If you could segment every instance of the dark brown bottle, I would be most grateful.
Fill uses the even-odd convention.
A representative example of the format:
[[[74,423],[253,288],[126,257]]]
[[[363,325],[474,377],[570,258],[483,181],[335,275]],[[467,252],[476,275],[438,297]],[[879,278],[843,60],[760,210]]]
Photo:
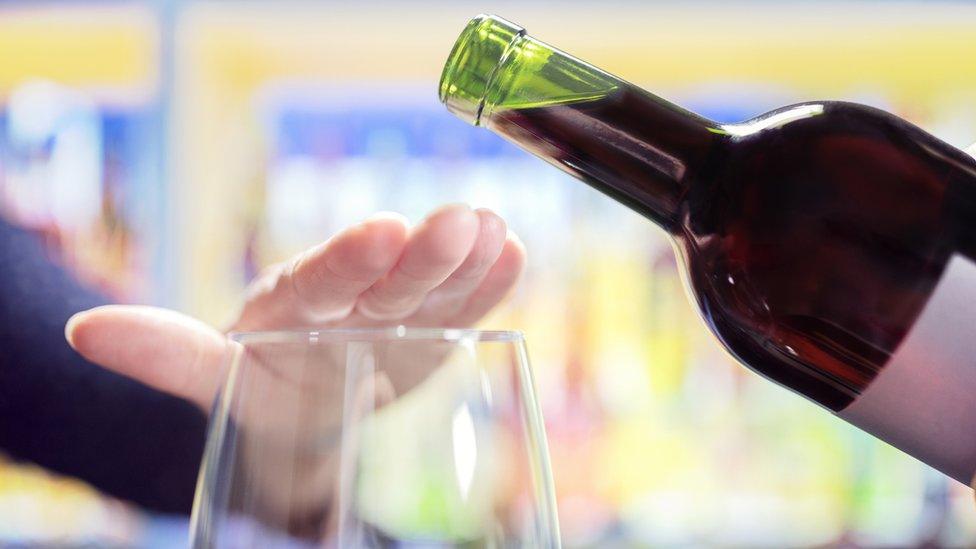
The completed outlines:
[[[470,122],[487,127],[651,219],[668,231],[685,266],[687,282],[707,324],[729,352],[752,370],[819,403],[844,418],[961,481],[970,483],[976,470],[976,160],[898,117],[866,106],[840,102],[816,102],[785,107],[741,124],[721,125],[695,115],[525,35],[523,29],[493,16],[473,19],[454,48],[441,81],[441,97],[449,109]]]

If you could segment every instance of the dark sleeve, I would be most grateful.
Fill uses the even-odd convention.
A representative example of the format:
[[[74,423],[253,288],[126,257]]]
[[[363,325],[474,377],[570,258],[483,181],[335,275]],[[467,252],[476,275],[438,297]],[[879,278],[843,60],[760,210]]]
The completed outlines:
[[[205,415],[186,401],[153,390],[87,362],[69,347],[64,338],[64,324],[73,313],[105,302],[104,298],[82,287],[66,272],[48,260],[37,238],[0,220],[0,449],[15,459],[28,460],[56,472],[85,480],[104,492],[158,512],[189,513],[205,435]]]

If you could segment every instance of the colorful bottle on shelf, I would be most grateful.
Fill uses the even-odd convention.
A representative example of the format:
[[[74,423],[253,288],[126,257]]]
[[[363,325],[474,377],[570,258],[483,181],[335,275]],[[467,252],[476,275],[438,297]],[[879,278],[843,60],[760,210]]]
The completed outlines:
[[[788,106],[740,124],[718,125],[526,35],[523,28],[493,16],[480,16],[469,22],[450,55],[440,82],[440,97],[450,111],[471,124],[484,126],[646,216],[667,231],[683,264],[687,284],[707,325],[732,355],[756,372],[811,399],[849,421],[966,484],[976,472],[976,160],[898,117],[860,104],[824,101]]]

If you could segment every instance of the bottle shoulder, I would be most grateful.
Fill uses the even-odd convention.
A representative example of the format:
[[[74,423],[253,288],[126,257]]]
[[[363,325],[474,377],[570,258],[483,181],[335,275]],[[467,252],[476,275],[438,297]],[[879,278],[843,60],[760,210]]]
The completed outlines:
[[[818,204],[832,214],[852,207],[851,200],[882,199],[900,201],[902,205],[889,205],[888,208],[918,207],[920,203],[941,204],[947,193],[971,195],[976,182],[976,159],[906,120],[877,108],[850,102],[832,101],[796,104],[776,110],[734,127],[720,146],[721,161],[707,177],[697,182],[689,197],[698,203],[689,205],[691,221],[708,224],[716,206],[715,196],[759,195],[775,203],[769,205],[772,212],[784,209],[783,201],[799,201],[793,206],[809,210]]]
[[[947,143],[910,121],[879,108],[849,101],[813,101],[788,105],[765,113],[744,122],[722,126],[723,130],[727,132],[729,145],[733,150],[746,150],[764,146],[771,146],[786,139],[809,142],[846,136],[856,136],[870,138],[879,143],[886,143],[897,147],[905,152],[913,145],[920,148],[918,152],[936,153],[950,160],[976,165],[976,160],[957,148]]]

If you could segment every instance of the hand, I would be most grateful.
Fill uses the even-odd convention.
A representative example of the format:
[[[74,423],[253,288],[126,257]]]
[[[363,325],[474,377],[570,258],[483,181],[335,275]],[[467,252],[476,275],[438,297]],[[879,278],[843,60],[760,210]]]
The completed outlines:
[[[466,327],[480,319],[508,294],[521,274],[525,258],[524,248],[515,236],[507,233],[504,220],[488,210],[473,210],[463,205],[450,205],[436,210],[417,226],[408,229],[406,219],[394,214],[378,214],[285,262],[267,269],[248,289],[243,310],[231,330],[263,330],[318,327],[352,327],[406,325]],[[202,322],[175,312],[153,307],[110,305],[75,314],[65,326],[68,342],[87,359],[106,368],[209,409],[221,379],[227,341],[223,333]]]

